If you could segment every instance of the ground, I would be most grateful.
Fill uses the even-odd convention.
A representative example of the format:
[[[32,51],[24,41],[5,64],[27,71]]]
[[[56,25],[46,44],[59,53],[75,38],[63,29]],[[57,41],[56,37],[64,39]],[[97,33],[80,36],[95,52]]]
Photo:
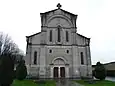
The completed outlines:
[[[24,80],[20,81],[18,80],[14,80],[12,86],[39,86],[31,80]]]
[[[85,86],[115,86],[115,82],[110,81],[106,80],[100,81],[96,81],[92,84],[91,84],[86,81],[81,80],[77,80],[76,82],[81,84]]]
[[[64,79],[60,79],[58,80],[46,80],[43,82],[39,82],[35,83],[35,81],[31,80],[24,80],[20,81],[18,80],[14,80],[12,86],[115,86],[115,82],[110,81],[106,80],[100,81],[99,80],[94,82],[95,83],[90,84],[89,81],[80,80],[76,80],[72,81],[74,80]]]
[[[36,83],[32,80],[24,80],[20,81],[18,80],[14,80],[12,86],[39,86],[37,85],[42,86],[56,86],[55,81],[53,80],[48,80],[44,82],[46,83]]]

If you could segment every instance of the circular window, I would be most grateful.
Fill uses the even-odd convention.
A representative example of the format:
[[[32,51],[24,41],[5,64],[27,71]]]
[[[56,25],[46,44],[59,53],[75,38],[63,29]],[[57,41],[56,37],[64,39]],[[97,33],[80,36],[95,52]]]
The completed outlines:
[[[52,53],[52,50],[50,48],[49,53]]]
[[[69,53],[69,50],[65,51],[68,53]]]

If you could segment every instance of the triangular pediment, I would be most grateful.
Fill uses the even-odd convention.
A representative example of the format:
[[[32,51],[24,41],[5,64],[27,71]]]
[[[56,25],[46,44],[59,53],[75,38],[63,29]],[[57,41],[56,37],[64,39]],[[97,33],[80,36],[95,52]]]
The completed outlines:
[[[76,26],[75,24],[76,24],[77,15],[64,10],[59,7],[57,8],[59,9],[56,9],[42,13],[40,13],[41,16],[41,20],[42,26],[48,26],[46,24],[48,19],[52,17],[53,16],[59,16],[57,17],[62,16],[63,16],[70,20],[73,25]]]
[[[57,5],[58,9],[53,9],[55,10],[48,11],[44,13],[40,13],[43,14],[49,14],[53,12],[55,14],[61,14],[65,13],[70,15],[73,16],[78,16],[74,14],[69,12],[62,9],[61,8],[62,6],[59,2]]]
[[[42,13],[39,14],[53,14],[51,13],[56,14],[64,14],[65,13],[72,16],[77,16],[77,15],[67,11],[62,9],[56,9]]]
[[[54,15],[63,15],[69,17],[67,18],[76,17],[78,16],[74,14],[69,12],[62,9],[56,9],[54,10],[48,11],[43,13],[39,13],[42,15],[46,15],[44,16],[50,17]]]

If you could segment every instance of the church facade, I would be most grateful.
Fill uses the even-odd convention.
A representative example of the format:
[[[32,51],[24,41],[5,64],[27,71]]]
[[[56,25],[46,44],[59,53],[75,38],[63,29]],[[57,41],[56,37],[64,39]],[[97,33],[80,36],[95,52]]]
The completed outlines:
[[[28,36],[26,36],[27,45],[26,52],[25,62],[27,67],[28,75],[34,76],[40,78],[67,78],[86,77],[92,77],[91,54],[90,56],[90,38],[88,38],[84,36],[77,33],[77,28],[76,23],[77,15],[71,13],[62,9],[60,4],[57,5],[58,8],[44,13],[40,13],[41,17],[41,32]]]

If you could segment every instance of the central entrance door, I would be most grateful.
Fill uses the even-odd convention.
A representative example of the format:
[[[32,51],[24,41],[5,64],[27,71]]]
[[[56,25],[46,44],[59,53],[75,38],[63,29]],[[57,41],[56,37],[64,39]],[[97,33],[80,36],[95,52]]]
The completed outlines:
[[[53,74],[54,78],[64,78],[65,76],[65,67],[60,67],[60,68],[58,67],[54,67],[54,68],[53,72],[54,70]]]
[[[52,61],[53,65],[53,74],[52,74],[54,78],[65,78],[66,76],[64,75],[66,75],[68,71],[65,71],[66,65],[65,67],[65,62],[63,58],[57,57],[59,58],[54,59],[53,63]],[[52,72],[51,71],[51,73],[52,73]]]
[[[63,78],[65,77],[65,67],[60,67],[60,77]]]
[[[54,78],[58,78],[58,67],[54,67]]]

